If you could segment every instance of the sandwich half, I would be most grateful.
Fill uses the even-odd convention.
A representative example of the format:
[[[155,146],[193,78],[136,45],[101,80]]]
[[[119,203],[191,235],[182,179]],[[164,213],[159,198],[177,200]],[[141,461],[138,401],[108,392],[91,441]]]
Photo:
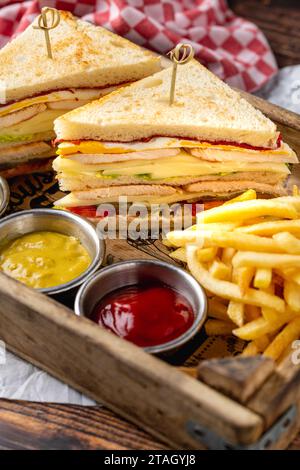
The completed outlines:
[[[7,177],[43,169],[49,164],[48,158],[56,153],[50,142],[54,137],[53,122],[56,118],[71,110],[103,96],[125,85],[157,72],[160,68],[159,59],[151,53],[132,43],[104,29],[78,19],[68,12],[60,11],[61,20],[57,28],[50,31],[53,59],[49,59],[47,55],[44,32],[36,28],[37,20],[15,39],[6,45],[0,52],[0,174]]]
[[[209,198],[227,198],[251,188],[255,189],[258,193],[272,196],[286,194],[285,183],[290,172],[289,164],[298,162],[296,155],[290,147],[282,141],[275,124],[195,60],[183,66],[179,66],[177,72],[175,103],[169,106],[170,81],[172,72],[169,68],[56,119],[55,124],[58,146],[58,157],[53,161],[61,190],[70,192],[56,204],[74,210],[79,207],[90,207],[105,203],[117,203],[119,196],[127,196],[128,202],[159,203],[171,203],[179,201],[202,201]]]

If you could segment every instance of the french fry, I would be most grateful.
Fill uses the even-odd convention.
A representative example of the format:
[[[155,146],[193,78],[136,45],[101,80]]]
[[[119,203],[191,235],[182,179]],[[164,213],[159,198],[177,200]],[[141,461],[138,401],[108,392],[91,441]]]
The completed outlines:
[[[205,289],[208,295],[208,314],[210,318],[207,322],[206,329],[208,335],[222,335],[233,334],[241,339],[249,342],[242,353],[244,356],[262,353],[275,359],[283,357],[284,351],[288,351],[293,340],[300,337],[300,197],[298,187],[294,186],[292,196],[276,198],[269,200],[256,199],[256,191],[247,191],[239,197],[197,215],[197,224],[187,230],[174,232],[167,239],[178,248],[174,251],[173,258],[186,256],[187,266],[191,273]]]
[[[198,262],[196,252],[197,248],[193,246],[187,246],[187,257],[188,267],[193,276],[194,276],[203,287],[216,295],[227,299],[236,301],[261,307],[271,307],[278,311],[283,313],[285,310],[285,302],[277,296],[261,291],[249,288],[245,294],[243,294],[238,286],[231,282],[216,279],[206,270],[202,264]]]
[[[223,205],[227,205],[232,204],[236,202],[242,202],[244,201],[256,199],[257,197],[256,191],[252,189],[249,189],[240,195],[236,197],[225,202]]]
[[[237,232],[221,232],[205,232],[203,235],[203,239],[205,244],[209,243],[214,246],[223,247],[223,248],[228,247],[234,248],[236,250],[248,251],[278,253],[282,253],[286,250],[280,246],[275,240],[265,237],[261,237],[254,235],[245,234],[241,234]]]
[[[241,226],[236,228],[235,231],[250,234],[262,236],[272,236],[280,232],[284,232],[288,231],[289,233],[300,234],[300,220],[299,219],[295,220],[285,220],[267,221],[252,225]]]
[[[293,206],[299,213],[300,209],[300,197],[298,196],[282,196],[275,199],[280,203],[286,203],[291,206]],[[290,217],[285,217],[288,218]]]
[[[292,277],[291,280],[297,284],[298,285],[300,285],[300,272],[296,272]]]
[[[275,270],[275,274],[284,279],[295,282],[296,284],[300,285],[300,271],[299,269],[287,268],[288,269]]]
[[[254,267],[245,267],[235,268],[234,266],[232,274],[232,281],[237,284],[240,288],[240,289],[243,295],[244,294],[248,288],[249,288],[254,275],[255,271]]]
[[[241,227],[250,226],[248,225],[258,224],[266,221],[266,218],[262,216],[260,217],[256,217],[249,219],[243,222],[246,224],[236,228],[237,229]],[[268,220],[272,219],[273,218],[269,217]]]
[[[168,244],[169,246],[180,247],[185,245],[189,243],[196,244],[202,246],[206,238],[209,239],[207,234],[210,233],[222,231],[230,231],[238,227],[239,223],[238,222],[230,223],[202,223],[194,225],[185,230],[175,230],[167,233],[166,237],[164,240],[164,244]]]
[[[240,338],[248,341],[256,339],[264,335],[275,332],[285,324],[294,319],[294,313],[287,309],[285,312],[281,314],[275,322],[268,321],[262,317],[245,324],[241,327],[233,330],[233,334],[234,334]]]
[[[166,235],[168,241],[172,246],[177,247],[182,247],[186,245],[187,243],[196,244],[202,247],[204,242],[203,235],[201,234],[197,231],[187,230],[183,231],[179,230],[175,230],[170,232]]]
[[[281,232],[274,235],[273,234],[273,239],[283,248],[285,252],[292,254],[300,254],[300,240],[293,235],[288,232]]]
[[[209,317],[210,317],[228,322],[229,320],[227,313],[227,306],[222,303],[215,297],[208,299],[208,313]]]
[[[237,251],[233,248],[229,247],[225,247],[223,250],[221,258],[221,261],[226,264],[230,264],[233,257],[236,252]]]
[[[245,305],[245,322],[247,323],[252,321],[256,319],[261,317],[261,310],[259,307],[252,305]]]
[[[276,361],[288,346],[290,344],[295,340],[299,338],[300,334],[300,317],[294,319],[280,332],[266,349],[264,352],[264,356],[273,358]]]
[[[284,283],[284,298],[286,301],[291,310],[296,312],[300,312],[300,290],[298,285],[292,281],[285,280]]]
[[[228,316],[233,323],[240,327],[244,324],[245,316],[245,306],[243,303],[232,301],[230,301],[228,307],[227,312]]]
[[[191,227],[186,230],[188,230],[193,229],[191,230],[206,231],[212,232],[225,231],[231,231],[235,229],[240,225],[238,221],[234,222],[212,223],[202,223],[196,224]]]
[[[274,309],[265,307],[261,309],[262,315],[266,320],[272,322],[276,322],[279,314]],[[275,286],[272,282],[269,286],[264,289],[267,292],[271,294],[274,294],[275,292]]]
[[[197,223],[226,222],[244,221],[251,218],[261,216],[269,216],[280,217],[288,219],[297,219],[297,210],[291,202],[279,200],[283,198],[277,198],[272,200],[256,199],[243,202],[238,202],[228,205],[222,205],[202,212],[197,215]]]
[[[241,354],[241,356],[254,356],[258,354],[259,352],[258,348],[255,342],[256,341],[252,341],[248,343],[244,349]]]
[[[168,255],[171,257],[176,260],[183,261],[181,262],[186,262],[186,256],[185,247],[182,247],[178,248]]]
[[[256,270],[256,271],[253,284],[255,286],[253,287],[265,289],[269,287],[271,283],[272,279],[272,269],[268,268],[260,268]]]
[[[242,339],[250,341],[277,330],[278,328],[277,323],[268,322],[268,321],[261,317],[251,322],[247,323],[241,327],[233,330],[233,334]]]
[[[267,348],[270,343],[270,341],[267,335],[263,335],[263,336],[249,342],[240,355],[245,356],[253,356],[263,352]]]
[[[205,324],[205,331],[207,335],[207,336],[222,335],[227,335],[231,334],[233,329],[235,326],[234,324],[228,321],[224,321],[215,319],[208,319]]]
[[[276,322],[278,319],[278,315],[280,314],[274,310],[270,308],[265,307],[260,311],[262,311],[262,315],[264,319],[270,322]]]
[[[172,246],[172,244],[165,238],[163,238],[162,241],[163,245],[165,245],[167,247],[171,248]]]
[[[266,253],[248,252],[238,252],[233,258],[232,263],[234,267],[249,266],[260,268],[267,268],[274,269],[272,268],[282,269],[291,267],[295,267],[300,268],[300,255],[281,254],[273,253]]]
[[[209,247],[205,248],[201,248],[203,249],[198,248],[197,253],[197,257],[200,262],[208,262],[213,260],[216,256],[218,251],[218,247]]]
[[[214,260],[209,270],[210,273],[212,277],[223,280],[228,281],[231,279],[231,267],[217,259],[215,260]]]
[[[262,335],[262,336],[254,340],[254,342],[258,350],[258,352],[262,353],[268,347],[270,343],[270,339],[269,339],[268,335]]]

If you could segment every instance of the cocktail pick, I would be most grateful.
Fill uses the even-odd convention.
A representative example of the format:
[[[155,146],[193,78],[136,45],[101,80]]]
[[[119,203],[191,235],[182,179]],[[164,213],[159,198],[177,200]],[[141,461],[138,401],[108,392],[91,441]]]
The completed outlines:
[[[170,94],[169,105],[172,105],[174,103],[175,93],[176,81],[177,69],[177,65],[185,64],[186,63],[193,59],[194,55],[194,51],[193,47],[189,44],[179,43],[175,48],[168,53],[173,64],[172,76],[171,81]]]
[[[44,31],[47,51],[48,57],[53,60],[52,48],[51,47],[50,35],[49,31],[56,28],[60,22],[60,12],[56,9],[48,7],[43,7],[41,13],[38,18],[38,26],[34,26],[34,29],[40,29]],[[48,19],[51,19],[50,23],[48,23]]]

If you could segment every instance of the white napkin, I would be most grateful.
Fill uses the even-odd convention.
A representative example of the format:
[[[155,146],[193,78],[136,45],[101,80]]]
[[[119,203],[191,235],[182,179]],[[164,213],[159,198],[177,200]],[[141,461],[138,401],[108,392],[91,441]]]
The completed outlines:
[[[53,402],[74,404],[91,406],[96,404],[94,401],[86,397],[72,388],[64,384],[47,373],[15,356],[13,353],[6,352],[5,362],[1,354],[0,372],[0,397],[21,400],[45,402]]]

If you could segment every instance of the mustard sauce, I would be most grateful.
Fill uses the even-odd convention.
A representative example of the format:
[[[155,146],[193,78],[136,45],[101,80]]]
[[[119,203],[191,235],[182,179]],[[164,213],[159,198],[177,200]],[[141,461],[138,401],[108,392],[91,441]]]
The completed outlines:
[[[76,278],[80,275],[88,268],[91,263],[90,255],[77,238],[56,232],[40,231],[38,232],[29,233],[9,242],[0,249],[0,270],[11,277],[33,288],[48,288],[60,285],[68,282]]]

